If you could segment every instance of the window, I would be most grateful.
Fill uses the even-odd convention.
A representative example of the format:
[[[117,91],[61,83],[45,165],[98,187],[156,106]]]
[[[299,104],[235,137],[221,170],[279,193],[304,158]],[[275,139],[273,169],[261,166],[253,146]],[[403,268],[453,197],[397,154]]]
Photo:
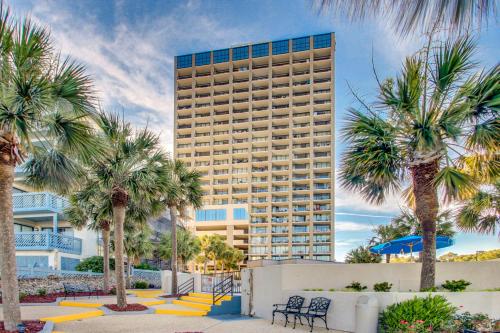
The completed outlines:
[[[214,64],[218,63],[227,62],[229,61],[229,49],[225,49],[221,50],[213,51],[213,62]]]
[[[33,232],[34,230],[34,228],[30,226],[21,225],[21,224],[14,223],[14,231],[15,233],[22,232]]]
[[[199,53],[195,54],[195,62],[196,66],[201,66],[210,64],[211,62],[210,56],[211,56],[210,52],[202,52],[204,53]]]
[[[192,66],[192,55],[185,55],[183,56],[178,56],[177,59],[177,68],[187,68]]]
[[[331,46],[331,34],[328,33],[328,34],[317,35],[313,37],[314,39],[314,47],[315,49],[329,47]]]
[[[236,220],[244,220],[248,219],[248,215],[246,209],[244,208],[234,208],[233,211],[233,219]]]
[[[272,42],[272,54],[275,55],[287,53],[289,52],[289,44],[288,40],[282,40],[284,41],[280,41]]]
[[[241,47],[233,48],[233,52],[232,59],[233,61],[245,59],[248,59],[249,53],[249,48],[248,46],[245,46]]]
[[[48,256],[16,256],[16,263],[17,267],[42,268],[40,267],[47,268],[48,266]]]
[[[268,43],[263,43],[261,44],[257,44],[252,46],[252,57],[254,58],[268,56],[269,54],[269,50]]]
[[[296,38],[292,40],[292,48],[293,52],[308,50],[310,49],[310,38],[308,37],[303,37],[301,38]]]
[[[226,220],[226,210],[224,209],[209,209],[205,210],[197,210],[196,213],[196,221],[219,221]]]
[[[78,259],[71,258],[65,257],[61,257],[61,270],[65,270],[74,271],[76,270],[76,266],[80,263],[80,260]]]

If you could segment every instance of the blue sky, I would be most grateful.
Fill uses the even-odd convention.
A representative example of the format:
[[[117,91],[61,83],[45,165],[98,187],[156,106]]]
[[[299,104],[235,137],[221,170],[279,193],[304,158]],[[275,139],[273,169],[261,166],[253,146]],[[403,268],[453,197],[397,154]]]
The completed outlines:
[[[415,51],[422,43],[418,37],[403,39],[396,36],[382,18],[353,23],[330,14],[318,15],[307,0],[213,1],[189,0],[185,1],[87,0],[76,1],[54,0],[9,0],[9,4],[17,15],[29,14],[36,20],[49,26],[59,49],[87,65],[90,73],[94,76],[102,105],[109,110],[123,111],[126,117],[137,126],[147,126],[159,132],[168,150],[172,150],[173,104],[173,56],[221,48],[241,43],[284,39],[333,31],[336,35],[336,132],[341,128],[347,106],[355,106],[355,101],[348,89],[347,82],[362,96],[368,100],[373,99],[376,85],[372,72],[372,56],[378,73],[381,78],[396,74],[404,57]],[[373,226],[386,223],[399,211],[400,204],[397,193],[381,206],[368,205],[358,196],[338,187],[336,194],[336,258],[341,261],[348,250],[364,243],[370,237]],[[481,66],[490,67],[500,60],[500,28],[492,23],[480,33],[478,59]],[[500,247],[497,236],[460,235],[456,237],[456,245],[439,253],[450,251],[464,253]],[[336,141],[337,166],[343,148],[342,142]]]

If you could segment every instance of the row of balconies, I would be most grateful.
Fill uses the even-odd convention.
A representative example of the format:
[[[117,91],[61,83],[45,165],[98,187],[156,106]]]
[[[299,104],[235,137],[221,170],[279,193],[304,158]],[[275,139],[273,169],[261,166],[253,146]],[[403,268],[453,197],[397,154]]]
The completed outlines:
[[[178,144],[176,148],[181,149],[195,147],[213,146],[226,145],[230,144],[230,140],[216,140],[212,142],[194,142],[194,144],[186,143]],[[308,143],[292,144],[292,149],[297,149],[315,147],[313,148],[328,147],[332,144],[328,141],[324,141],[322,142],[315,142],[312,146]],[[250,142],[254,143],[261,142],[267,142],[268,140],[267,136],[265,137],[258,137],[254,138],[250,141],[248,138],[240,139],[233,139],[231,144],[239,144]],[[269,148],[265,147],[253,146],[251,152],[267,152]],[[322,157],[329,156],[329,152],[314,151],[314,157]]]
[[[247,118],[241,118],[233,119],[231,123],[233,124],[237,124],[257,121],[268,120],[268,117],[261,117],[257,120],[255,117],[251,119]],[[212,124],[209,122],[205,122],[203,123],[195,123],[194,125],[188,124],[178,125],[178,129],[194,128],[203,127],[208,127]],[[320,121],[314,121],[313,126],[317,126],[330,125],[330,120],[324,120]],[[290,128],[288,124],[284,125],[272,125],[271,128],[273,130],[288,129]],[[302,128],[309,127],[312,125],[308,122],[306,123],[298,123],[293,125],[293,128]],[[229,120],[224,121],[213,121],[213,126],[225,125],[230,124]]]
[[[230,115],[230,110],[218,111],[215,110],[212,115],[210,112],[204,113],[195,113],[194,118],[214,117],[224,115]],[[289,114],[273,114],[271,117],[267,116],[252,117],[252,120],[257,121],[273,119],[281,119],[290,118]],[[325,110],[313,111],[313,116],[331,115],[331,111],[329,109]],[[305,116],[311,116],[310,112],[300,112],[296,113],[292,113],[293,118]],[[240,114],[245,113],[251,111],[248,109],[233,109],[232,114]],[[178,117],[179,120],[191,119],[194,117],[191,115],[183,115],[179,114]],[[268,107],[262,107],[260,108],[253,108],[251,112],[256,112],[260,111],[269,110]]]
[[[218,87],[228,85],[231,83],[228,79],[227,81],[217,81],[205,83],[195,83],[193,87],[193,85],[177,85],[177,91],[192,90],[192,89],[201,88]],[[313,77],[313,80],[304,80],[293,82],[292,83],[293,86],[298,86],[310,84],[316,84],[328,82],[332,80],[329,78],[321,78]],[[233,79],[232,83],[235,84],[241,83],[254,82],[265,79],[269,79],[269,76],[265,75],[266,76],[256,76],[251,80],[248,78],[237,79]],[[290,76],[289,73],[277,73],[272,75],[271,79],[277,79]],[[288,87],[288,84],[284,85],[285,83],[276,84],[271,87],[275,88]],[[297,75],[303,75],[302,73]]]
[[[247,103],[263,101],[264,100],[268,100],[268,96],[258,96],[260,97],[244,98],[236,99],[220,101],[213,101],[213,103],[197,103],[193,105],[185,105],[176,107],[179,110],[183,110],[204,108],[214,106],[219,106],[223,105]],[[313,105],[322,105],[331,103],[330,99],[321,99],[313,100]],[[307,106],[311,104],[308,100],[303,102],[294,102],[290,105],[293,107],[300,107]],[[285,104],[273,104],[271,109],[276,110],[290,107],[289,103]],[[288,96],[282,97],[277,97],[273,96],[273,99],[279,99],[283,100],[288,98]]]
[[[268,68],[268,64],[261,64],[252,67],[252,68],[245,67],[233,68],[232,73],[240,73],[250,74],[251,71],[266,68]],[[199,72],[194,73],[194,78],[202,78],[213,75],[218,75],[222,74],[231,73],[228,67],[227,69],[221,70],[214,70],[213,74],[211,71]],[[331,71],[331,66],[321,67],[312,68],[314,73],[319,73]],[[302,70],[296,69],[292,71],[293,75],[299,75],[310,74],[310,70],[306,69]],[[178,75],[178,80],[193,79],[193,73],[189,74],[184,74]],[[279,64],[272,64],[272,68],[280,67],[285,65],[289,65],[289,63],[281,63]],[[240,79],[240,74],[233,75],[233,79],[234,78]],[[276,71],[278,76],[282,70],[282,69]],[[257,75],[257,72],[253,72],[253,76]],[[273,71],[273,78],[275,73]]]
[[[312,137],[329,136],[331,135],[331,131],[316,131],[312,134],[305,132],[300,133],[292,134],[291,138],[295,139],[299,139]],[[238,134],[256,132],[267,131],[270,129],[267,127],[254,127],[252,128],[245,128],[233,129],[231,134]],[[223,131],[217,131],[213,130],[215,131],[209,132],[195,133],[194,137],[200,137],[222,135],[229,135],[230,131],[227,130]],[[183,139],[190,138],[193,136],[190,134],[177,134],[177,139]],[[278,150],[288,149],[287,147],[279,146]]]

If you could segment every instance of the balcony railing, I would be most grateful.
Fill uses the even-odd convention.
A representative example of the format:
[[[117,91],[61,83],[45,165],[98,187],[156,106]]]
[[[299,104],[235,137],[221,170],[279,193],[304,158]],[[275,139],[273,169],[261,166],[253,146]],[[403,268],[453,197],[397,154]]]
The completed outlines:
[[[57,234],[52,232],[21,232],[15,234],[16,250],[58,250],[65,253],[75,254],[80,255],[82,252],[82,239],[61,234]]]
[[[44,211],[61,212],[69,205],[68,201],[64,198],[51,193],[43,192],[33,192],[31,193],[17,193],[13,194],[13,209],[14,213],[30,211],[30,212],[37,211]]]

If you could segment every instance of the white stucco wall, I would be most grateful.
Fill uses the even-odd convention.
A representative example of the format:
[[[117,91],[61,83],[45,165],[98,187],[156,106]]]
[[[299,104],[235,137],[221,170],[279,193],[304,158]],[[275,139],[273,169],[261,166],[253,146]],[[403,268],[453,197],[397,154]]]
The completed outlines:
[[[291,295],[300,295],[306,298],[307,305],[312,297],[322,296],[331,299],[332,303],[328,317],[330,328],[352,332],[355,328],[355,306],[358,299],[361,295],[374,295],[380,303],[380,311],[388,305],[418,296],[426,296],[427,293],[410,292],[410,290],[418,290],[420,271],[420,264],[334,264],[330,265],[297,264],[293,265],[274,265],[244,269],[242,273],[242,314],[249,314],[270,320],[274,303],[285,303]],[[440,284],[447,279],[464,279],[473,283],[466,292],[456,293],[445,292],[435,294],[442,294],[453,304],[463,311],[469,311],[473,313],[483,312],[494,318],[500,318],[500,292],[480,292],[480,290],[500,287],[500,262],[437,263],[436,283]],[[331,288],[342,289],[353,281],[358,281],[368,286],[368,291],[361,293],[355,292],[327,291]],[[384,281],[393,283],[393,292],[385,293],[371,292],[374,283]],[[320,288],[324,290],[316,292],[303,291],[307,288]]]
[[[189,279],[193,277],[195,277],[195,291],[198,292],[201,290],[201,281],[200,274],[196,274],[186,273],[179,272],[177,275],[178,282],[178,286],[180,285]],[[161,287],[162,291],[166,294],[171,294],[171,288],[172,272],[169,270],[162,270],[161,273]]]

